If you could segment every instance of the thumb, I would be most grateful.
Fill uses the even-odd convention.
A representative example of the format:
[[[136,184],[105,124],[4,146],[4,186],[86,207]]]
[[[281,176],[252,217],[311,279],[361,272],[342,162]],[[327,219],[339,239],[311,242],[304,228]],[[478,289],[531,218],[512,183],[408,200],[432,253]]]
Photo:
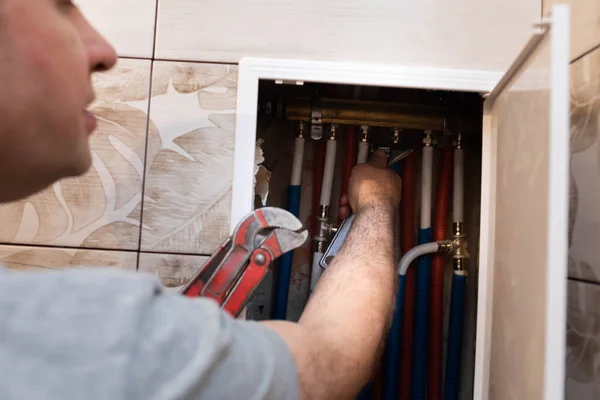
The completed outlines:
[[[385,152],[381,150],[376,150],[372,155],[369,161],[369,164],[374,167],[379,168],[385,168],[387,165],[387,157]]]

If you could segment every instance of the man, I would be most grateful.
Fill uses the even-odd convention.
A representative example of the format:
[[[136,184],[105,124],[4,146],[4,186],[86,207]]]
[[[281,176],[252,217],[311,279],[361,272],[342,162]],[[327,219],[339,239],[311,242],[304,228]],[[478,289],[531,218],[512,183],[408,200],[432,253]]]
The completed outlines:
[[[392,313],[395,284],[393,232],[396,209],[400,199],[400,179],[385,167],[385,157],[378,152],[368,165],[357,166],[353,172],[348,195],[341,208],[343,216],[355,211],[354,225],[341,252],[322,277],[298,323],[276,321],[261,323],[231,319],[208,299],[189,299],[163,291],[153,276],[105,270],[87,270],[59,273],[15,273],[0,268],[0,399],[22,399],[295,399],[353,398],[374,371],[382,341]],[[86,21],[69,0],[0,0],[0,202],[14,201],[35,193],[64,177],[80,175],[90,167],[91,160],[88,139],[95,127],[95,117],[85,110],[94,97],[90,81],[91,74],[111,68],[116,62],[115,52]]]

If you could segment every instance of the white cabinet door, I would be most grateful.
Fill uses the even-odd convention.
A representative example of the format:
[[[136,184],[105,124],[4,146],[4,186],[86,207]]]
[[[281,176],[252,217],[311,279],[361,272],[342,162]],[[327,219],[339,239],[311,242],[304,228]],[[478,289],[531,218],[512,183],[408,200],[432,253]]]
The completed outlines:
[[[551,22],[540,26],[508,72],[488,97],[485,104],[484,135],[490,153],[483,156],[490,161],[484,165],[484,185],[489,185],[482,198],[482,221],[490,226],[482,225],[482,267],[480,273],[475,399],[562,399],[564,395],[564,381],[566,306],[569,126],[569,7],[562,5],[554,7]]]

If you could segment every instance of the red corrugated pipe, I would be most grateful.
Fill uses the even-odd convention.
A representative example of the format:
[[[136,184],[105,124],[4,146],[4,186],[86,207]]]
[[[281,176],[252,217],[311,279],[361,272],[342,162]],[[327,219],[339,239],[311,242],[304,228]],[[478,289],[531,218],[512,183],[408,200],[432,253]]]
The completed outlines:
[[[443,302],[444,268],[445,264],[443,255],[437,254],[432,257],[430,304],[430,328],[428,374],[428,399],[433,400],[442,400],[442,352],[443,330]],[[437,194],[433,237],[434,241],[447,240],[447,227],[449,200],[453,170],[453,147],[449,145],[444,148],[440,170]]]
[[[402,339],[400,367],[400,399],[405,400],[411,400],[411,389],[413,349],[414,308],[415,300],[415,268],[409,268],[407,272],[406,279],[402,331]],[[402,215],[401,248],[403,254],[415,246],[416,242],[415,213],[415,156],[413,151],[404,161],[403,184],[403,189],[401,209]]]
[[[357,126],[349,126],[346,128],[345,137],[344,160],[342,174],[342,178],[340,196],[348,193],[348,186],[351,173],[353,168],[356,163],[357,157]],[[338,216],[338,222],[341,223],[342,219]]]

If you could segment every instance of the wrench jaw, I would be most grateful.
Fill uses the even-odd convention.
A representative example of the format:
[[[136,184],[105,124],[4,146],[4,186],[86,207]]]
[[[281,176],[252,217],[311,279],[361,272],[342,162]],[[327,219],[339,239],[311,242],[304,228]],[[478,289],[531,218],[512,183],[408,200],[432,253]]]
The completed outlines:
[[[238,224],[232,236],[224,242],[219,249],[190,281],[180,293],[189,297],[204,297],[211,298],[232,315],[238,315],[248,299],[263,279],[271,263],[281,255],[301,246],[308,240],[308,232],[294,215],[284,210],[272,207],[266,207],[254,211]]]
[[[299,231],[303,229],[301,221],[288,211],[279,208],[271,207],[265,207],[260,209],[256,210],[256,215],[262,215],[265,228],[279,228],[292,231]]]
[[[276,236],[281,250],[281,254],[274,256],[278,257],[303,245],[307,241],[309,234],[307,230],[300,232],[293,231],[285,229],[276,229]]]

